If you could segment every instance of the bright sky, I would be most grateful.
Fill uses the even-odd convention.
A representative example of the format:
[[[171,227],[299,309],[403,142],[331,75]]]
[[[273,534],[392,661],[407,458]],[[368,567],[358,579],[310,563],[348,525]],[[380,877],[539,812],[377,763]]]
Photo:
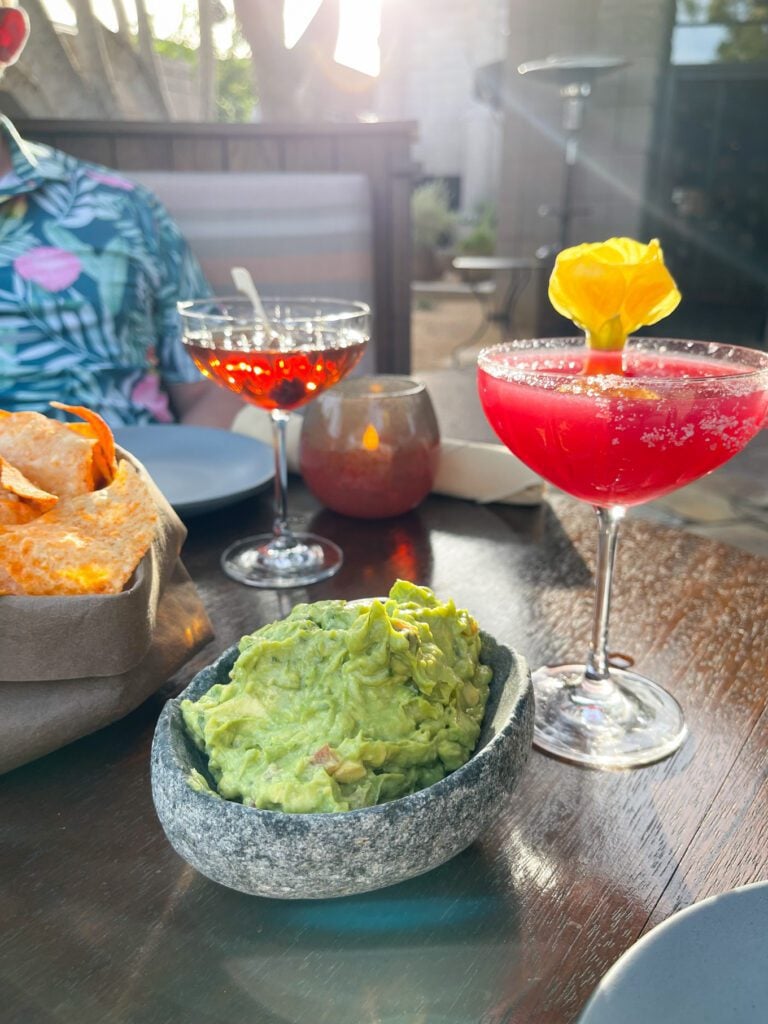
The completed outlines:
[[[164,39],[174,36],[181,29],[184,18],[185,9],[191,13],[197,10],[196,0],[147,0],[146,6],[153,24],[155,37]],[[60,25],[75,26],[76,20],[73,9],[67,0],[42,0],[51,18]],[[232,20],[233,5],[232,0],[222,0],[230,16],[229,20],[214,26],[214,40],[217,47],[225,51],[230,47],[232,39]],[[111,30],[117,30],[117,21],[113,0],[93,0],[93,8],[97,16]],[[122,0],[127,18],[133,29],[136,30],[136,10],[133,0]]]
[[[340,0],[340,28],[334,56],[337,62],[372,76],[378,75],[380,70],[379,34],[381,17],[381,0]],[[292,48],[299,40],[318,9],[322,0],[284,0],[284,35],[286,47]]]
[[[382,0],[340,0],[340,29],[334,56],[339,63],[373,76],[378,75],[380,68],[379,35]],[[196,10],[196,3],[185,0],[147,0],[147,8],[153,23],[155,35],[159,38],[168,38],[177,33],[182,25],[185,10]],[[319,7],[321,0],[285,0],[284,13],[284,34],[286,47],[292,48],[299,40]],[[68,0],[42,0],[51,18],[62,25],[75,26],[75,16]],[[117,26],[113,0],[94,0],[94,10],[105,25],[114,30]],[[227,49],[231,43],[232,31],[232,16],[227,22],[217,25],[214,31],[217,47]],[[132,26],[136,25],[135,6],[133,0],[122,0],[127,17]],[[224,0],[224,5],[231,16],[233,9],[232,0]]]

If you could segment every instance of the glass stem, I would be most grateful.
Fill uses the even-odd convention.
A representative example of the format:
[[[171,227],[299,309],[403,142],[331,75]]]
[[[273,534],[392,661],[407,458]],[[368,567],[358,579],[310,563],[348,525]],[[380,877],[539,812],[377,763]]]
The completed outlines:
[[[626,510],[618,505],[610,508],[595,507],[598,520],[598,545],[594,613],[592,635],[585,671],[585,688],[593,698],[607,697],[612,693],[613,685],[610,681],[607,650],[612,582],[619,526]]]
[[[275,461],[274,496],[274,513],[273,528],[274,542],[281,547],[286,548],[294,546],[296,542],[287,520],[287,453],[286,428],[290,413],[276,409],[271,411],[271,417],[273,437],[273,446]]]

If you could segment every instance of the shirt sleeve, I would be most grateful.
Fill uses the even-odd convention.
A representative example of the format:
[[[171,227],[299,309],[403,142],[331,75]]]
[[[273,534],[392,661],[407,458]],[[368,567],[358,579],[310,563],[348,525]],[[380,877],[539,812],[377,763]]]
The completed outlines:
[[[195,257],[174,221],[156,197],[148,192],[153,222],[158,287],[154,299],[154,315],[157,367],[164,383],[200,382],[202,376],[185,350],[181,338],[181,321],[177,309],[177,301],[210,296],[211,289]]]

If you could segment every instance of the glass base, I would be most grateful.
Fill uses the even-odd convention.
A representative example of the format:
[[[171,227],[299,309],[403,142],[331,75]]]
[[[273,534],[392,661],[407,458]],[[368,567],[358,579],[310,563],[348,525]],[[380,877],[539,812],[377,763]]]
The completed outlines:
[[[532,676],[535,698],[534,746],[564,760],[599,768],[614,769],[636,767],[663,759],[678,749],[688,735],[682,711],[676,700],[657,684],[630,670],[610,668],[612,686],[586,680],[584,665],[562,665],[539,668]]]
[[[310,533],[293,534],[294,544],[288,545],[282,543],[270,534],[246,538],[233,544],[225,550],[221,557],[221,565],[225,573],[233,579],[250,586],[268,589],[279,589],[304,586],[330,577],[340,569],[343,559],[342,550],[331,541]]]

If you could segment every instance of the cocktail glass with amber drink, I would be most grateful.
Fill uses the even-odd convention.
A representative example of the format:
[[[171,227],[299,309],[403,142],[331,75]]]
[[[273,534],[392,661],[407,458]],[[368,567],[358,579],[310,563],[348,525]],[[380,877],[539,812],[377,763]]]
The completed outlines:
[[[540,748],[568,760],[608,769],[647,764],[674,752],[684,740],[687,730],[680,705],[662,686],[633,671],[610,665],[607,650],[611,588],[618,528],[627,508],[666,494],[706,474],[737,454],[759,432],[768,411],[768,354],[725,344],[660,338],[622,337],[620,348],[589,346],[583,337],[514,341],[484,350],[478,360],[478,390],[489,422],[510,450],[548,482],[596,508],[599,530],[595,606],[591,642],[585,664],[548,665],[533,674],[536,701],[535,742]],[[672,309],[680,298],[670,277],[666,293],[660,250],[639,261],[640,292],[631,271],[621,266],[623,240],[615,239],[599,247],[608,267],[608,289],[619,267],[624,273],[624,291],[618,288],[607,309],[597,311],[600,325],[623,315],[622,294],[633,307],[630,324],[653,323]],[[602,298],[600,260],[588,260],[584,276],[575,275],[575,284],[594,288]],[[573,304],[562,301],[556,267],[549,293],[561,313],[572,314]],[[639,315],[644,287],[651,287],[652,310]]]
[[[239,395],[242,399],[269,412],[272,421],[275,462],[275,513],[272,534],[249,537],[230,546],[222,556],[222,568],[233,578],[250,586],[272,588],[303,586],[331,576],[340,568],[344,556],[336,544],[314,534],[293,532],[288,522],[287,495],[286,425],[291,413],[343,379],[358,364],[370,335],[370,309],[364,303],[330,299],[298,298],[263,298],[264,317],[257,314],[250,299],[222,297],[179,303],[185,347],[200,371],[207,378]]]

